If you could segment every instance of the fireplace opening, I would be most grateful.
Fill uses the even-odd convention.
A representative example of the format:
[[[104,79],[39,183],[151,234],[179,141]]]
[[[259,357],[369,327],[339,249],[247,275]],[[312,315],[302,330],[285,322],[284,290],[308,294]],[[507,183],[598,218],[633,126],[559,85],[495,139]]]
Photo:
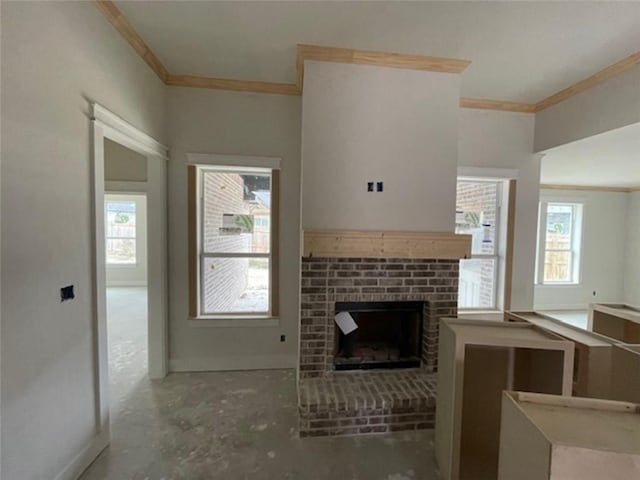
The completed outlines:
[[[345,335],[336,323],[334,366],[336,370],[411,368],[421,366],[423,302],[336,302],[336,313],[347,312],[351,315],[358,328]]]

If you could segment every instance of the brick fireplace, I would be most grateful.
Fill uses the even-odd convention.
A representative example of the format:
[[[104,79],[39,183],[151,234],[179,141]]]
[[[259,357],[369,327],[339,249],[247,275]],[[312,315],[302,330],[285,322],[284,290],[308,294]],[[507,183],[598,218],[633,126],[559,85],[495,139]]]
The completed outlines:
[[[302,261],[301,286],[300,378],[306,378],[330,375],[334,372],[336,302],[419,302],[423,304],[422,349],[422,367],[433,373],[437,366],[438,319],[445,316],[455,316],[457,312],[457,301],[459,261],[436,259],[332,258],[304,257]]]
[[[440,318],[457,314],[459,259],[335,257],[304,256],[301,263],[301,306],[299,382],[300,435],[306,436],[358,434],[433,427],[435,407],[435,373],[437,368],[438,324]],[[419,331],[421,344],[419,362],[416,368],[380,370],[336,371],[336,354],[340,352],[339,330],[335,326],[335,313],[345,309],[345,305],[355,305],[363,303],[377,305],[396,303],[421,307]]]

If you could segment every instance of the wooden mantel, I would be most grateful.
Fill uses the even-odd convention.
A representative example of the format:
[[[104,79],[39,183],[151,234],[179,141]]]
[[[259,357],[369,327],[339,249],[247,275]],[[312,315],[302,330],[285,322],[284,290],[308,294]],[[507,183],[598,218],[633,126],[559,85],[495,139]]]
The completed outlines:
[[[406,258],[441,259],[456,259],[471,258],[471,235],[446,233],[408,232],[352,231],[321,230],[321,231],[304,231],[303,252],[303,257],[332,257],[345,258],[349,257],[364,258]]]

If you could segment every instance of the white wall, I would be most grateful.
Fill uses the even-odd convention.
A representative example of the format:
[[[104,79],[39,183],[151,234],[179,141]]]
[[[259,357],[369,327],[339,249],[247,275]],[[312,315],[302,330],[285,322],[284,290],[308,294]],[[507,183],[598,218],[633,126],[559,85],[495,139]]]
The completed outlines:
[[[541,310],[556,309],[587,309],[589,302],[618,303],[623,301],[625,262],[625,250],[627,231],[627,206],[628,194],[622,193],[595,191],[579,191],[541,190],[540,197],[552,201],[574,201],[583,204],[583,227],[581,247],[581,262],[580,283],[576,285],[536,285],[534,307]]]
[[[640,66],[636,66],[624,73],[608,80],[604,83],[572,97],[558,104],[536,114],[535,137],[535,151],[538,152],[574,141],[628,125],[640,122]]]
[[[146,196],[143,194],[131,195],[133,194],[112,194],[105,194],[105,201],[113,201],[134,202],[136,206],[136,264],[129,265],[125,264],[120,265],[106,264],[106,283],[107,287],[146,286],[147,282],[147,207]]]
[[[640,201],[640,191],[628,194],[628,201],[627,231],[624,278],[624,299],[625,303],[633,305],[640,306]]]
[[[302,221],[303,229],[381,230],[449,232],[454,230],[456,186],[457,132],[460,75],[369,66],[306,61],[303,93],[302,122]],[[367,181],[384,181],[384,193],[367,192]]]
[[[2,2],[1,91],[2,141],[2,347],[2,479],[13,480],[71,478],[96,436],[94,326],[91,223],[92,212],[89,101],[96,100],[160,141],[164,140],[164,86],[124,40],[117,34],[92,2]],[[60,303],[59,288],[71,284],[75,285],[76,300]]]
[[[172,370],[204,370],[296,367],[298,345],[300,226],[300,97],[179,88],[170,88],[168,94],[169,143],[171,147],[171,158],[169,162],[169,240],[170,366]],[[188,320],[187,191],[186,153],[213,153],[281,157],[280,286],[281,303],[279,323],[275,325],[259,321]],[[286,334],[286,342],[280,342],[280,334]]]
[[[461,167],[473,167],[511,169],[517,170],[516,214],[511,308],[521,310],[531,309],[533,304],[533,288],[540,167],[540,156],[533,154],[534,116],[530,114],[468,109],[461,109],[460,114],[458,139],[459,147],[459,157],[458,162]]]
[[[105,170],[104,175],[105,181],[126,181],[147,182],[147,158],[109,139],[104,139],[104,148]]]

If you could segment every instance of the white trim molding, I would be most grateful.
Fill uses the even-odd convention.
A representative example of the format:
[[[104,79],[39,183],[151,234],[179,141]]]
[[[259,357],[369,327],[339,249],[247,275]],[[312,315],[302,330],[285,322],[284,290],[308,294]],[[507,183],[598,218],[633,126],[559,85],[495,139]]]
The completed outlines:
[[[246,167],[265,168],[279,171],[281,159],[277,157],[249,156],[226,154],[198,153],[186,153],[188,164],[193,165],[208,165],[229,166]]]
[[[56,476],[54,480],[76,480],[93,462],[97,457],[109,444],[109,430],[103,430],[91,440],[89,444],[65,466],[63,470]]]
[[[166,191],[167,148],[100,105],[92,104],[92,119],[90,123],[92,132],[92,162],[93,233],[92,271],[94,279],[92,287],[95,344],[96,425],[97,435],[94,440],[97,446],[85,450],[78,462],[86,467],[109,442],[110,421],[109,416],[109,375],[106,307],[106,274],[104,204],[105,192],[104,165],[105,159],[104,142],[107,138],[147,157],[147,175],[146,190],[148,210],[147,219],[148,240],[147,255],[148,289],[148,322],[149,378],[163,378],[168,372],[167,256]]]
[[[152,155],[160,157],[164,159],[168,159],[168,148],[154,139],[149,135],[138,129],[104,107],[97,103],[91,103],[91,119],[95,122],[99,123],[104,127],[111,130],[111,139],[127,147],[137,151],[143,149],[145,155]]]

